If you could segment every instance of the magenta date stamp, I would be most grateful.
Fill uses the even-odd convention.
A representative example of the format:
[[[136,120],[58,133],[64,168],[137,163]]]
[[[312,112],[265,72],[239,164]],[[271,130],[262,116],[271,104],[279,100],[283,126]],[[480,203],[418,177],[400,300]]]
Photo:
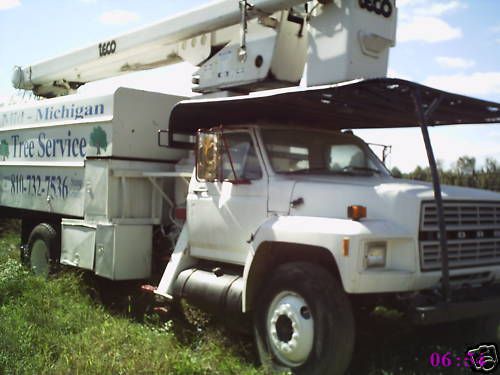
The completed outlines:
[[[462,367],[469,368],[473,371],[483,373],[491,373],[497,369],[498,365],[498,349],[495,343],[485,343],[477,345],[477,347],[469,347],[463,356],[458,356],[454,355],[450,352],[443,353],[435,352],[431,353],[429,357],[429,362],[431,366],[436,368],[443,367]]]

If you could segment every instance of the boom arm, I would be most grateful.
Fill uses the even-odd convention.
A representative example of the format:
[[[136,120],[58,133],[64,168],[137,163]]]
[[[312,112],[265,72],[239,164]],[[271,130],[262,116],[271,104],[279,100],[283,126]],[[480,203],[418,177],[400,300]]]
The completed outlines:
[[[309,3],[310,7],[315,9],[313,14],[298,14],[288,9],[304,4],[304,0],[252,0],[251,4],[245,0],[218,0],[202,7],[166,19],[153,25],[124,34],[43,62],[24,67],[15,67],[12,79],[13,86],[18,89],[31,90],[38,95],[48,97],[68,94],[85,83],[133,71],[149,69],[178,62],[182,60],[201,66],[193,81],[197,85],[194,90],[207,92],[234,87],[251,89],[296,84],[301,79],[307,58],[308,44],[313,37],[316,58],[312,62],[325,61],[324,48],[335,48],[334,38],[328,29],[342,21],[339,17],[347,7],[359,7],[358,1],[350,0],[336,1],[320,0]],[[395,28],[395,9],[390,0],[381,0],[379,4],[388,3],[391,9],[391,16],[382,17],[364,11],[375,23],[390,20],[382,31],[376,33],[375,47],[377,54],[382,53],[395,41],[391,25]],[[307,32],[306,23],[310,17],[312,29],[322,30],[319,36],[313,32]]]
[[[198,8],[166,19],[150,26],[127,33],[46,61],[22,68],[16,66],[12,80],[13,86],[22,89],[33,90],[40,95],[48,94],[60,85],[62,90],[75,88],[84,83],[114,76],[132,71],[143,70],[179,62],[180,58],[196,65],[208,58],[212,47],[227,44],[233,36],[231,32],[224,32],[224,28],[239,23],[241,18],[239,2],[234,0],[220,0]],[[305,0],[254,0],[253,8],[267,14],[303,3]],[[254,11],[248,16],[254,16],[258,13]]]

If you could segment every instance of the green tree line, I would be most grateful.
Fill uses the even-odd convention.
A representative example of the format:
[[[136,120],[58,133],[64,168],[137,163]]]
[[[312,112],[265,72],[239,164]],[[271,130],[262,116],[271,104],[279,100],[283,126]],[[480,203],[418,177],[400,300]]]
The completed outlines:
[[[496,191],[500,191],[500,163],[496,160],[492,158],[487,158],[483,166],[478,168],[475,157],[466,156],[462,156],[448,169],[443,168],[443,162],[437,161],[440,178],[442,184],[470,187]],[[431,181],[431,174],[429,166],[425,167],[417,166],[412,172],[406,173],[401,172],[397,167],[392,168],[391,172],[394,177],[401,178],[424,181]]]

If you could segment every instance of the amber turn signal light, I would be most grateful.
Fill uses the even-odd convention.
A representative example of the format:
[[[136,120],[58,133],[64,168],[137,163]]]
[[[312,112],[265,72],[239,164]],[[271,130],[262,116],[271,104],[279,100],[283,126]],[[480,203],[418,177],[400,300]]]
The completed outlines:
[[[350,239],[348,237],[344,237],[343,240],[343,256],[349,256]]]
[[[359,221],[361,219],[366,217],[367,215],[367,209],[365,206],[357,205],[351,205],[353,206],[348,206],[347,213],[348,217],[353,220],[355,221]]]

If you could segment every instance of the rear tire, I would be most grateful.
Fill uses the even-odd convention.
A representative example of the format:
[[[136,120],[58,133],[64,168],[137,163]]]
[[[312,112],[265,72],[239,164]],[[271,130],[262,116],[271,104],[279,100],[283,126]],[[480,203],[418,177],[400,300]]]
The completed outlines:
[[[254,313],[254,329],[258,354],[264,366],[277,371],[289,370],[296,374],[343,374],[349,365],[353,351],[355,334],[354,321],[350,303],[339,282],[322,267],[309,263],[297,262],[281,265],[266,284],[267,288],[259,298]]]
[[[45,223],[39,224],[32,230],[27,242],[26,249],[25,263],[34,274],[38,276],[47,277],[57,271],[59,266],[60,250],[59,240],[57,231],[49,224]]]

